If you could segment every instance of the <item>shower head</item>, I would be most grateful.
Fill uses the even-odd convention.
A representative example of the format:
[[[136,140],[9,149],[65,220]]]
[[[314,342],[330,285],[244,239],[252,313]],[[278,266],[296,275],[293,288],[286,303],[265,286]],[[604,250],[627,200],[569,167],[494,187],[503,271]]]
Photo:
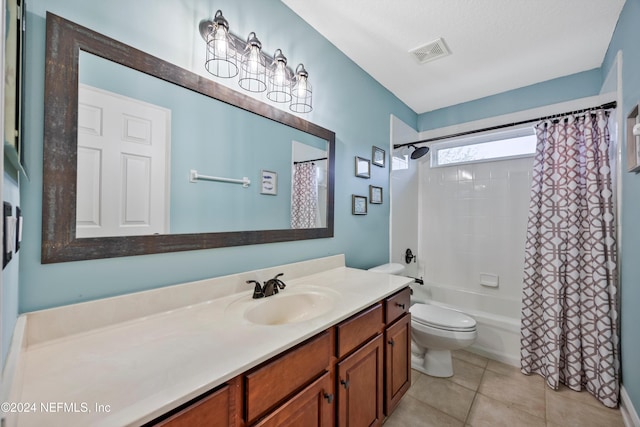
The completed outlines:
[[[411,159],[418,159],[422,157],[429,152],[429,147],[425,146],[421,147],[415,147],[414,145],[410,145],[408,146],[414,148],[414,150],[411,154]]]

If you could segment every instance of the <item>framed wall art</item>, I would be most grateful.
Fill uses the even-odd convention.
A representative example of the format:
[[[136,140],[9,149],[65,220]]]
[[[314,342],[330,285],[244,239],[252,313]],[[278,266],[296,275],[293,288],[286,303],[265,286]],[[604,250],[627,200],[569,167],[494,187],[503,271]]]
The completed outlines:
[[[636,105],[627,116],[627,139],[626,143],[627,153],[627,168],[628,172],[640,172],[640,106]]]
[[[383,202],[383,191],[382,187],[381,187],[370,185],[369,188],[369,199],[371,204],[382,204]]]
[[[370,160],[357,156],[355,158],[355,176],[357,177],[369,179],[370,177]]]
[[[355,215],[366,215],[367,213],[367,200],[366,196],[352,195],[352,214]]]
[[[381,167],[385,167],[386,158],[386,154],[385,150],[375,146],[373,146],[372,149],[372,163],[377,166]]]
[[[263,170],[261,172],[261,194],[272,195],[277,195],[277,173],[273,171]]]

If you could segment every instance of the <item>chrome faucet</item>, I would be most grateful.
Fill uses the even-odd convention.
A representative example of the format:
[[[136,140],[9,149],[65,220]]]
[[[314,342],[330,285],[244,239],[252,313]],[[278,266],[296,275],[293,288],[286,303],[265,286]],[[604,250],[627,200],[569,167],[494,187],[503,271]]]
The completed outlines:
[[[254,288],[253,299],[257,299],[271,296],[278,293],[278,292],[286,287],[286,284],[278,278],[284,275],[280,273],[273,278],[266,281],[262,287],[258,281],[254,280],[249,280],[245,283],[252,283],[256,286]]]

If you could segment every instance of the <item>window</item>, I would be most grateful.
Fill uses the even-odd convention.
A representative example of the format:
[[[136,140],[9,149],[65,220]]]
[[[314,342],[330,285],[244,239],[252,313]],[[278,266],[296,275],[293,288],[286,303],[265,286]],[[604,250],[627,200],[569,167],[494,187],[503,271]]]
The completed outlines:
[[[392,170],[404,170],[409,169],[409,157],[408,155],[398,154],[394,154],[392,157]]]
[[[436,143],[431,146],[431,167],[439,167],[460,164],[530,156],[535,155],[536,143],[537,139],[533,127],[526,127],[476,136]]]

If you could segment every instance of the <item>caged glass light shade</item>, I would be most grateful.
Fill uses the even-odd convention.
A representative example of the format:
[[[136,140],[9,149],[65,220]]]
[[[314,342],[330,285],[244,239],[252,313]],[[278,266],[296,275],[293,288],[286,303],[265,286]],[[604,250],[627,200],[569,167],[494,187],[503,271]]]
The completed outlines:
[[[209,73],[215,76],[223,78],[230,78],[234,77],[238,74],[238,70],[235,45],[233,40],[229,33],[229,24],[222,14],[221,10],[218,10],[208,28],[208,32],[206,36],[206,56],[205,67]]]
[[[244,89],[251,92],[261,92],[265,91],[267,87],[266,80],[266,63],[261,51],[262,45],[253,31],[248,36],[246,47],[242,56],[240,66],[239,85]]]
[[[308,74],[303,65],[299,64],[294,73],[287,65],[287,60],[281,49],[277,49],[272,57],[262,51],[262,44],[254,32],[250,32],[246,40],[240,38],[229,30],[229,24],[222,14],[221,10],[217,10],[212,20],[204,19],[199,22],[198,31],[206,42],[206,54],[205,67],[208,72],[214,76],[224,78],[232,78],[238,76],[238,85],[244,90],[256,93],[266,92],[266,98],[273,102],[288,104],[291,111],[298,113],[307,113],[312,111],[312,87],[308,80]]]
[[[291,111],[299,113],[309,113],[312,109],[312,87],[308,80],[308,73],[304,68],[303,64],[299,64],[296,70],[296,76],[291,91],[292,98],[290,106]]]
[[[268,73],[268,81],[267,98],[272,101],[280,103],[290,102],[292,97],[291,94],[292,74],[287,65],[287,59],[282,53],[281,49],[277,49],[274,54],[274,58],[273,63]]]

